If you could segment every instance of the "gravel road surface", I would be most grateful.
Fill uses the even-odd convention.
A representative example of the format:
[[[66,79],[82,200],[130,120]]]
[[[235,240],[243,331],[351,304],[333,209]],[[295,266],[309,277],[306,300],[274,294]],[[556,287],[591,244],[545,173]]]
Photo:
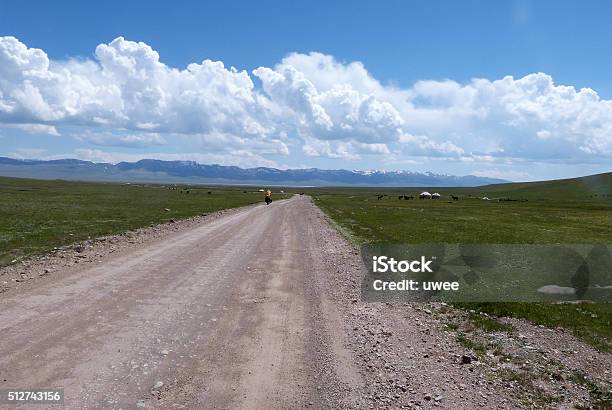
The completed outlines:
[[[360,379],[344,346],[342,326],[316,281],[317,234],[304,216],[312,205],[307,199],[297,197],[265,206],[248,207],[141,247],[117,254],[92,266],[77,266],[51,280],[30,287],[4,293],[0,302],[0,376],[3,387],[65,387],[67,406],[78,408],[136,408],[140,407],[241,408],[337,407],[350,405],[351,395],[359,386]]]
[[[457,342],[457,327],[466,321],[460,313],[444,305],[394,305],[361,302],[359,293],[361,265],[359,252],[343,238],[308,196],[295,196],[290,199],[223,212],[93,241],[0,270],[0,388],[65,388],[65,408],[256,409],[318,408],[500,408],[593,406],[592,388],[571,382],[571,374],[578,368],[575,360],[558,357],[553,372],[544,352],[534,358],[522,354],[534,349],[521,338],[539,330],[525,326],[518,335],[500,335],[480,359]],[[610,356],[597,353],[590,347],[575,343],[573,356],[598,358],[592,378],[605,390],[610,388]],[[537,348],[548,353],[561,340],[574,343],[571,335],[539,331]],[[517,379],[515,369],[540,368],[537,378]],[[504,346],[499,340],[508,340],[509,355],[499,353]]]

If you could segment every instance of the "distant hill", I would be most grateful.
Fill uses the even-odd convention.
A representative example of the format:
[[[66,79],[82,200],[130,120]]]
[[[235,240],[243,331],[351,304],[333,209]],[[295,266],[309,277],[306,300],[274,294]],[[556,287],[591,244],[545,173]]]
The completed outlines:
[[[140,182],[180,183],[251,184],[283,185],[288,186],[375,186],[398,187],[402,186],[425,187],[467,187],[508,182],[498,179],[473,176],[458,176],[429,173],[419,173],[404,171],[364,171],[308,169],[295,169],[281,170],[273,168],[261,167],[244,169],[235,166],[205,165],[190,161],[167,161],[146,159],[135,162],[122,162],[117,164],[101,163],[71,159],[49,160],[23,160],[0,157],[0,175],[27,178],[95,181]]]
[[[601,198],[612,198],[612,172],[567,179],[517,183],[507,183],[499,184],[488,187],[481,187],[479,190],[490,196],[498,195],[501,196],[511,196],[517,198],[527,198],[570,199]]]

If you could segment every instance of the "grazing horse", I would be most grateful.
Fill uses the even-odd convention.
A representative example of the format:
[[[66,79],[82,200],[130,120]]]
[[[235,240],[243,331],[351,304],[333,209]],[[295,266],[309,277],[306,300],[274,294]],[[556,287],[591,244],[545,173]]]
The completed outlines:
[[[457,201],[459,200],[459,197],[452,195],[451,196],[452,200]]]
[[[378,195],[377,198],[379,200],[380,200],[385,196],[383,195]]]

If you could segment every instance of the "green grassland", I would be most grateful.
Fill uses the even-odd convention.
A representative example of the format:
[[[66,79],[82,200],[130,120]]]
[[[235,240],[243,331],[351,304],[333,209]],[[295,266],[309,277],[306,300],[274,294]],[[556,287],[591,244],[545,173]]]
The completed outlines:
[[[400,243],[435,243],[514,244],[537,243],[545,244],[564,243],[612,243],[612,174],[582,179],[580,183],[576,180],[536,183],[506,184],[475,188],[392,188],[366,189],[352,188],[340,189],[336,188],[312,190],[316,203],[343,227],[352,233],[356,242],[373,241]],[[417,196],[421,191],[438,192],[443,198],[436,200],[398,200],[399,195]],[[449,195],[460,197],[459,201],[453,201]],[[388,195],[378,200],[377,195]],[[483,197],[492,199],[487,202]]]
[[[262,194],[253,188],[188,186],[179,186],[171,190],[170,186],[157,185],[48,181],[0,177],[0,265],[4,265],[31,255],[44,253],[56,247],[104,235],[112,234],[160,223],[212,212],[222,209],[242,206],[262,201]]]
[[[355,243],[380,242],[413,244],[418,243],[505,244],[612,244],[612,173],[588,177],[556,181],[496,185],[474,188],[381,188],[311,189],[315,203],[325,211]],[[551,305],[518,303],[473,303],[462,306],[501,316],[519,317],[550,327],[563,326],[573,330],[577,336],[604,351],[612,352],[612,304]],[[418,193],[425,191],[441,193],[442,198],[438,200],[418,200]],[[397,199],[401,195],[416,196],[415,200]],[[451,195],[459,197],[459,201],[452,201]],[[380,199],[376,199],[380,195],[387,195]]]

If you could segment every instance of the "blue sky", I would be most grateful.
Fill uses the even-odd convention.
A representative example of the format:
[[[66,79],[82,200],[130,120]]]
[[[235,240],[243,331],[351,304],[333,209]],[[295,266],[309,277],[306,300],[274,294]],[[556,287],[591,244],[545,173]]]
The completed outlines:
[[[398,169],[495,176],[515,180],[554,178],[609,171],[612,157],[612,53],[610,49],[612,6],[609,2],[509,1],[402,1],[206,2],[97,2],[22,2],[0,2],[0,83],[0,155],[48,158],[71,156],[98,161],[116,161],[152,157],[255,166],[343,168],[356,169]]]

